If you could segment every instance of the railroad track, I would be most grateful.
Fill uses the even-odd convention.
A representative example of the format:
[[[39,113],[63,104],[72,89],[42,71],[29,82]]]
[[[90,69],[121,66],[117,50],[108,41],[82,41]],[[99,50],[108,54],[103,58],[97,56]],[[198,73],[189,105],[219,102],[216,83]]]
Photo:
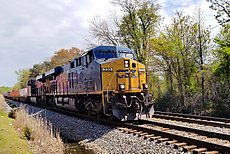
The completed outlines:
[[[182,148],[186,152],[201,153],[199,152],[214,153],[230,153],[230,144],[229,140],[230,136],[225,134],[217,133],[191,128],[184,127],[173,125],[156,122],[151,121],[147,120],[141,120],[135,123],[125,124],[126,126],[118,129],[122,131],[140,136],[142,136],[147,139],[151,140],[155,140],[158,142],[164,142],[167,144],[174,144],[174,147],[178,148]]]
[[[217,127],[230,128],[230,119],[222,118],[213,117],[203,116],[192,115],[186,114],[182,114],[166,112],[162,112],[156,111],[154,115],[151,117],[156,118],[157,118],[169,120],[182,121],[180,122],[194,123],[204,125],[212,126]]]
[[[61,113],[66,115],[73,116],[86,120],[95,121],[102,124],[117,128],[124,132],[131,133],[138,136],[143,137],[146,139],[158,142],[164,142],[167,144],[173,144],[175,148],[183,148],[184,151],[191,151],[194,153],[199,153],[203,152],[215,154],[216,153],[230,153],[230,137],[228,134],[224,134],[191,128],[185,127],[169,124],[162,123],[154,121],[146,120],[133,121],[125,122],[113,121],[106,119],[99,118],[78,113],[70,111],[63,110],[45,107],[39,105],[35,105],[35,106],[46,108],[46,109]],[[31,104],[29,105],[33,105],[35,104]]]

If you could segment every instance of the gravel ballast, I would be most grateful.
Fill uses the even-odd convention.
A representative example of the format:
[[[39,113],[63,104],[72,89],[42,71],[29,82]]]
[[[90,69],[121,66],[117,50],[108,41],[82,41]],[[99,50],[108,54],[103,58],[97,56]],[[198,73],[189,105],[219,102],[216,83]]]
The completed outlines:
[[[84,120],[73,117],[68,116],[51,111],[29,105],[25,105],[28,110],[30,114],[34,114],[38,113],[50,122],[54,128],[59,129],[62,135],[69,140],[76,141],[80,144],[85,146],[87,149],[91,149],[96,153],[101,153],[105,154],[110,153],[141,153],[164,154],[171,154],[184,153],[179,149],[174,149],[172,145],[166,145],[163,143],[157,143],[154,141],[145,140],[143,137],[139,137],[129,134],[123,133],[116,129],[106,126],[89,121]],[[14,101],[10,101],[17,106],[21,106],[22,104]]]

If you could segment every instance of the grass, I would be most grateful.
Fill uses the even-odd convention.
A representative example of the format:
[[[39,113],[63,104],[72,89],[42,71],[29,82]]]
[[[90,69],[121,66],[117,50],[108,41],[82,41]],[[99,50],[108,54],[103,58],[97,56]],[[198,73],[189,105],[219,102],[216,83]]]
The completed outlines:
[[[23,154],[32,153],[26,140],[20,138],[20,134],[16,131],[13,125],[14,120],[9,118],[8,118],[6,113],[2,111],[0,111],[0,154],[14,154],[18,153]]]
[[[3,96],[0,93],[0,154],[25,154],[29,153],[38,154],[42,153],[45,154],[64,154],[64,144],[58,132],[53,130],[51,124],[39,116],[32,117],[28,114],[26,109],[22,107],[23,108],[18,108],[15,112],[16,118],[14,119],[9,118],[7,113],[4,112],[5,105]]]
[[[32,150],[34,154],[47,153],[52,154],[63,154],[64,152],[64,144],[58,132],[53,130],[52,125],[46,121],[46,120],[39,116],[38,115],[34,117],[29,116],[26,109],[22,108],[22,109],[16,111],[16,118],[14,124],[15,128],[20,130],[22,132],[22,136],[28,140],[29,140]]]

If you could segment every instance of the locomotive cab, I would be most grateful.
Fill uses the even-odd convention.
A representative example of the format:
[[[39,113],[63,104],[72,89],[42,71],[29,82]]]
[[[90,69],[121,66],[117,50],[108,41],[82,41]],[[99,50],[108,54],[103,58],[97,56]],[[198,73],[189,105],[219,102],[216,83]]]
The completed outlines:
[[[153,113],[153,105],[150,94],[149,94],[148,90],[146,77],[145,66],[135,60],[133,51],[127,48],[119,47],[113,47],[116,49],[107,49],[108,53],[107,56],[105,51],[101,50],[100,54],[98,50],[94,56],[100,55],[102,57],[102,53],[104,57],[97,61],[101,63],[101,67],[102,94],[103,112],[108,115],[109,114],[121,120],[131,120],[135,119],[140,118],[144,115],[148,117]]]

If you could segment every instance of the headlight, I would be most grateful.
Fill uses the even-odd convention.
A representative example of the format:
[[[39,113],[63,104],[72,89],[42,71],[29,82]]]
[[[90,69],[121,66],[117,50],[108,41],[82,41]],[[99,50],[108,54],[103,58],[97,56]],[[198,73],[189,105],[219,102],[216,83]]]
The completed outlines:
[[[124,63],[124,67],[127,68],[129,67],[129,60],[125,60]]]
[[[143,89],[146,90],[148,89],[148,84],[143,84]]]
[[[124,90],[125,89],[125,85],[123,84],[119,84],[119,88],[120,90]]]

